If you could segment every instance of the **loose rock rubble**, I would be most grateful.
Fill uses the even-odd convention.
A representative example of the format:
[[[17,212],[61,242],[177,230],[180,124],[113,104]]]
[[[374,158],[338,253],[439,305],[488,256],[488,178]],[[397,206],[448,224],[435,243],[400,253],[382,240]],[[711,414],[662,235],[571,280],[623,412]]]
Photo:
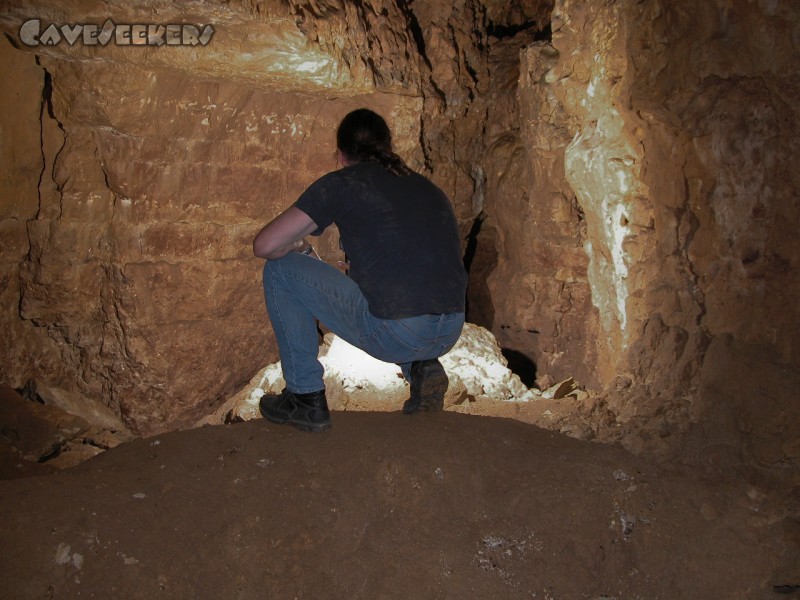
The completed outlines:
[[[449,378],[449,384],[444,403],[444,409],[470,413],[470,404],[478,402],[485,406],[494,403],[526,403],[538,400],[544,396],[537,390],[526,387],[517,375],[510,371],[494,336],[484,328],[467,322],[458,343],[440,360]],[[397,365],[378,361],[329,332],[320,348],[320,361],[325,369],[326,393],[331,410],[397,411],[409,396],[409,387]],[[201,420],[198,425],[246,420],[259,417],[258,402],[265,393],[278,394],[285,386],[279,362],[263,368],[243,390],[211,415]],[[571,390],[577,390],[577,385],[571,380]]]

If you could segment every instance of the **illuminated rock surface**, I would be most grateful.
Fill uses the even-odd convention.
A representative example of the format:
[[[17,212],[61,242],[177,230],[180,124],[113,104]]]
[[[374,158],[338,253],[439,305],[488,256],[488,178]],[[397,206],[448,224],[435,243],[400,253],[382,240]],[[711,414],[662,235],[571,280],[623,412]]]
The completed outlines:
[[[341,115],[365,104],[384,114],[395,132],[396,148],[411,166],[431,176],[451,196],[459,219],[470,276],[469,319],[491,331],[525,380],[545,388],[571,377],[595,395],[563,403],[575,414],[549,422],[542,414],[531,420],[585,437],[621,442],[631,450],[730,472],[742,465],[796,486],[800,461],[797,397],[800,367],[800,259],[797,103],[800,9],[792,3],[572,2],[505,3],[492,0],[399,3],[390,0],[293,2],[48,2],[12,0],[0,10],[0,71],[7,88],[0,113],[0,274],[2,303],[1,382],[19,390],[30,380],[101,402],[138,435],[184,427],[216,412],[278,354],[263,309],[259,260],[251,257],[250,240],[262,225],[291,203],[312,179],[333,168],[333,133]],[[210,44],[192,47],[23,45],[19,26],[33,16],[47,23],[188,23],[215,26]],[[328,232],[317,244],[324,260],[338,259],[336,232]]]
[[[477,401],[496,402],[526,402],[541,397],[537,390],[530,390],[509,369],[492,334],[483,328],[467,323],[458,342],[451,351],[440,359],[450,383],[444,399],[444,409],[470,413],[470,404]],[[331,410],[399,411],[410,395],[409,388],[398,366],[375,359],[332,334],[327,334],[319,355],[325,371],[326,396]],[[199,424],[212,424],[238,419],[260,418],[258,403],[265,393],[278,394],[286,387],[279,362],[266,367],[238,394],[222,406],[213,416],[203,419]]]

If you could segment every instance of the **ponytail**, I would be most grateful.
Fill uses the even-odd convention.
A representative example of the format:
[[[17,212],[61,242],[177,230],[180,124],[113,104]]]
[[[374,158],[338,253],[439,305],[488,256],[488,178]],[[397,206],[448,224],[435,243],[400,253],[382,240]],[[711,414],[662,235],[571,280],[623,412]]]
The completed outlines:
[[[400,157],[392,151],[391,133],[384,119],[376,113],[367,109],[358,109],[347,114],[341,122],[337,130],[337,147],[350,162],[375,162],[380,164],[386,169],[397,176],[405,176],[413,173]]]

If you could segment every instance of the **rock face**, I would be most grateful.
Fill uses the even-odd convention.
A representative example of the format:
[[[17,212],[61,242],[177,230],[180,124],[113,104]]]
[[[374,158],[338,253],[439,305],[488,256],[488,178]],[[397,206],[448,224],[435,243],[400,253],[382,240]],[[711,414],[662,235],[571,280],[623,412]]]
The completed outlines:
[[[24,400],[20,395],[6,386],[0,386],[0,440],[14,448],[24,460],[41,461],[58,450],[63,445],[88,430],[89,424],[83,419],[70,414],[58,408]]]
[[[139,4],[13,0],[0,13],[0,71],[11,92],[3,96],[0,189],[0,276],[2,280],[2,383],[18,388],[31,379],[102,402],[139,434],[177,428],[214,412],[277,355],[262,303],[259,260],[251,257],[250,240],[262,225],[291,203],[311,180],[334,167],[332,134],[341,115],[367,105],[388,117],[399,153],[451,195],[463,234],[470,320],[491,330],[506,353],[527,360],[541,388],[571,378],[599,393],[592,436],[620,440],[631,450],[721,467],[741,463],[775,474],[796,476],[800,455],[796,432],[800,295],[800,241],[790,228],[800,219],[797,110],[800,9],[790,3],[702,3],[660,0],[602,2],[459,0],[451,3],[335,0],[196,3],[149,0]],[[188,47],[21,43],[20,25],[33,16],[48,23],[190,23],[215,27],[210,43]],[[330,231],[318,244],[323,259],[337,259],[336,233]]]
[[[697,6],[687,2],[589,3],[558,1],[552,15],[552,41],[537,41],[524,32],[492,44],[494,86],[486,138],[486,216],[478,242],[486,245],[488,280],[484,293],[492,305],[480,315],[502,344],[533,356],[539,373],[549,381],[571,375],[605,393],[595,426],[600,438],[621,439],[628,448],[667,458],[681,458],[718,468],[741,461],[779,473],[798,472],[797,435],[780,423],[799,419],[793,399],[798,382],[798,240],[785,229],[800,217],[796,191],[797,119],[796,102],[800,21],[797,9],[783,5]],[[511,56],[519,48],[518,64]]]
[[[327,55],[331,68],[310,78],[299,58],[314,59],[323,50],[300,47],[307,41],[278,2],[263,23],[252,10],[219,8],[204,16],[218,24],[210,54],[184,48],[143,49],[110,45],[95,49],[108,60],[90,61],[91,48],[80,45],[39,46],[42,55],[23,54],[1,40],[10,79],[21,79],[14,105],[4,112],[3,133],[20,145],[5,145],[7,165],[3,199],[5,320],[12,331],[4,349],[5,381],[17,388],[34,376],[103,400],[141,434],[172,428],[196,419],[241,387],[263,363],[275,356],[260,289],[261,261],[252,257],[250,241],[261,226],[290,204],[312,179],[335,167],[333,133],[338,120],[351,109],[367,103],[396,124],[396,145],[414,164],[413,140],[420,135],[414,124],[422,103],[416,95],[356,95],[376,88],[370,78],[341,66],[342,57]],[[68,23],[98,21],[92,6],[76,11],[66,5],[53,5],[39,13],[42,22]],[[254,59],[240,47],[249,43],[263,49],[264,70],[244,68]],[[119,6],[113,17],[120,23],[146,20],[138,12]],[[329,235],[321,242],[323,256],[331,256],[336,241]],[[225,73],[220,71],[230,56],[240,57]],[[329,101],[341,92],[346,99]],[[281,66],[284,54],[292,60]]]
[[[553,44],[560,58],[546,79],[563,106],[575,135],[565,152],[566,176],[585,214],[589,281],[600,318],[598,374],[610,388],[606,403],[622,426],[623,441],[628,447],[665,456],[694,453],[694,459],[714,464],[747,455],[761,466],[797,464],[796,433],[789,433],[781,422],[797,412],[791,399],[798,380],[798,240],[786,228],[799,217],[796,162],[798,124],[796,103],[800,16],[797,7],[758,4],[717,7],[665,2],[611,3],[589,10],[577,3],[561,2],[554,13]],[[767,31],[785,31],[786,35],[773,36]]]

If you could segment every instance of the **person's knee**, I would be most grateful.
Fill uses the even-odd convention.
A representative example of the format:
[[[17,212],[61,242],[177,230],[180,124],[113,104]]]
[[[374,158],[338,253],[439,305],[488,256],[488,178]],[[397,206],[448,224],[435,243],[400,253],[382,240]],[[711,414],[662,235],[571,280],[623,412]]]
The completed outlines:
[[[283,268],[285,261],[290,257],[288,255],[279,259],[270,259],[266,261],[263,270],[263,274],[265,278],[269,277],[273,277],[284,272],[284,268]]]
[[[265,263],[262,272],[264,282],[268,280],[274,275],[276,269],[274,263],[276,261],[271,260],[267,260]]]
[[[301,273],[307,274],[308,262],[307,257],[302,256],[293,252],[279,258],[267,260],[263,268],[263,283],[285,279]]]

